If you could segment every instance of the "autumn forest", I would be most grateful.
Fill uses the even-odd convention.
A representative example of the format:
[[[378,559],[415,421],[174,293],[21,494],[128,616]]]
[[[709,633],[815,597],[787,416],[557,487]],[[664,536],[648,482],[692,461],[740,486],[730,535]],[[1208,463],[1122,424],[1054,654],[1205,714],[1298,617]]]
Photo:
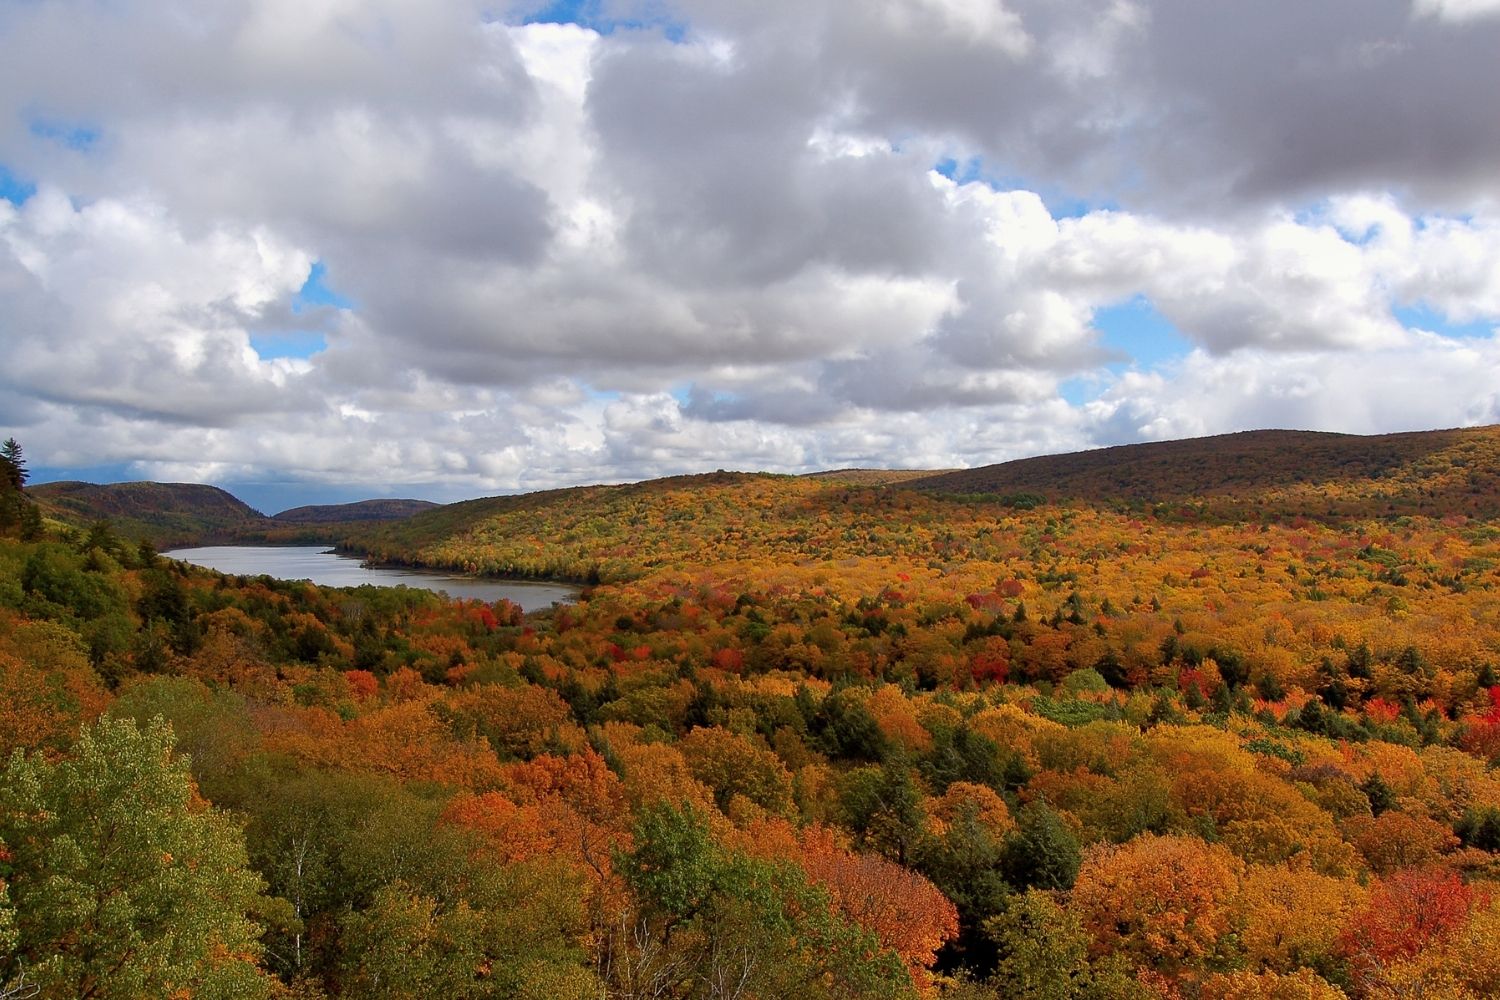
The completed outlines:
[[[795,477],[732,472],[469,501],[375,523],[330,522],[323,540],[376,561],[583,584],[578,602],[533,612],[399,588],[342,589],[218,574],[161,557],[150,532],[79,518],[32,497],[19,447],[5,453],[0,498],[0,998],[744,998],[1462,1000],[1500,995],[1500,428],[1378,438],[1252,435],[1113,450],[944,476],[864,470]]]

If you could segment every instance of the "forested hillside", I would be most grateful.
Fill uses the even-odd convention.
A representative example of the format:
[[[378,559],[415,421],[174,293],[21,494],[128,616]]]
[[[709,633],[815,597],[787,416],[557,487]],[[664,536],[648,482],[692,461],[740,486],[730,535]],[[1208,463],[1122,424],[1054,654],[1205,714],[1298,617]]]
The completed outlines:
[[[198,484],[139,482],[106,484],[65,481],[35,485],[27,492],[49,517],[84,528],[98,521],[108,520],[119,535],[134,540],[147,539],[164,548],[211,539],[223,539],[261,526],[265,516],[220,488]]]
[[[146,541],[161,550],[189,545],[227,543],[312,544],[329,542],[373,523],[397,521],[441,506],[427,501],[402,499],[374,499],[352,503],[298,507],[267,517],[221,488],[199,484],[140,482],[105,484],[65,481],[34,485],[26,493],[46,516],[82,531],[105,521],[115,535],[132,542]]]
[[[963,494],[1034,495],[1048,500],[1111,504],[1185,503],[1230,517],[1273,514],[1316,517],[1385,516],[1402,514],[1500,516],[1500,427],[1490,427],[1368,436],[1290,431],[1255,431],[1195,439],[1109,448],[1064,455],[1039,457],[934,476],[909,483],[916,489]]]
[[[312,524],[343,523],[402,520],[418,513],[434,509],[441,505],[428,501],[405,499],[373,499],[353,503],[303,506],[285,510],[273,515],[272,520],[281,523]]]
[[[44,996],[751,998],[1482,998],[1500,992],[1500,524],[1478,515],[1495,497],[1436,485],[1493,482],[1486,430],[1374,478],[1350,472],[1315,505],[1294,509],[1305,485],[1257,481],[1280,505],[1202,506],[1168,481],[1148,502],[1048,502],[1031,488],[933,493],[867,473],[798,478],[727,473],[455,504],[356,536],[374,556],[464,569],[596,581],[577,604],[523,616],[515,606],[447,603],[429,593],[216,578],[95,532],[80,540],[0,541],[0,753],[14,753],[0,783],[0,994],[39,986]],[[1375,503],[1388,480],[1432,484],[1427,514],[1391,513]]]

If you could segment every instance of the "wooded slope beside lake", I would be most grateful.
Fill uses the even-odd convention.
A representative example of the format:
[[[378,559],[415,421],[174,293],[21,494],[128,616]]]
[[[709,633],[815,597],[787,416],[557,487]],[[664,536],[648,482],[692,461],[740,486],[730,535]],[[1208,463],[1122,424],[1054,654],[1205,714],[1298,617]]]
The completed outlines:
[[[901,477],[717,474],[459,503],[350,536],[373,554],[422,564],[597,581],[576,605],[525,615],[509,604],[447,603],[427,593],[223,578],[170,563],[106,533],[0,545],[0,753],[18,752],[0,780],[0,986],[33,983],[49,994],[346,997],[709,997],[732,977],[745,997],[1174,998],[1495,997],[1500,968],[1500,524],[1490,519],[1493,431],[1485,428],[1371,473],[1370,443],[1355,439],[1343,479],[1318,478],[1318,503],[1280,472],[1221,506],[1191,498],[1198,471],[1145,495],[1055,503],[1018,480],[993,493],[914,490]],[[154,804],[124,844],[105,841],[127,799]],[[1385,510],[1394,482],[1425,512]],[[152,919],[113,921],[123,902]],[[145,958],[170,937],[170,961]]]

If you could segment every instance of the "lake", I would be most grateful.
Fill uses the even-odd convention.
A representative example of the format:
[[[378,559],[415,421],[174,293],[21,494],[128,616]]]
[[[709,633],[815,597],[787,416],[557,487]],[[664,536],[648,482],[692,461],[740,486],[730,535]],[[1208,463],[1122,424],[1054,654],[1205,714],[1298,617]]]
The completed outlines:
[[[287,580],[307,580],[320,585],[336,587],[377,586],[406,586],[446,593],[453,598],[476,599],[490,603],[503,598],[518,604],[525,612],[548,607],[557,602],[573,602],[580,592],[579,587],[557,583],[489,579],[416,569],[365,567],[358,559],[332,553],[327,546],[208,546],[168,551],[163,555],[227,574],[250,576],[264,575]]]

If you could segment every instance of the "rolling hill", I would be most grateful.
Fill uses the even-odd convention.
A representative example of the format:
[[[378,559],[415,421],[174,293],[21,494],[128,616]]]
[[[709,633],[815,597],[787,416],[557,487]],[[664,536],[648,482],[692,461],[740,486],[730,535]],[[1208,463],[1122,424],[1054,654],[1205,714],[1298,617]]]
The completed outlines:
[[[893,470],[854,468],[807,473],[803,478],[854,486],[890,486],[901,485],[942,474],[941,472],[932,470]]]
[[[1364,974],[1468,976],[1455,998],[1493,997],[1500,896],[1500,519],[1462,516],[1493,502],[1497,430],[1492,429],[1371,439],[1267,432],[1013,463],[956,477],[850,470],[810,476],[722,473],[468,501],[392,522],[257,520],[285,533],[346,527],[376,557],[482,572],[589,580],[578,602],[525,614],[511,602],[450,602],[424,589],[333,590],[291,581],[172,572],[124,546],[107,559],[66,544],[0,539],[0,745],[31,804],[0,819],[15,907],[50,905],[51,827],[31,820],[64,799],[36,793],[76,737],[88,756],[86,809],[119,770],[136,794],[158,788],[175,733],[182,733],[172,802],[229,809],[269,893],[320,890],[304,924],[338,956],[311,973],[342,987],[351,964],[388,946],[397,981],[427,941],[512,940],[507,929],[559,915],[554,950],[527,949],[511,983],[553,967],[561,984],[608,964],[645,914],[670,912],[653,897],[709,872],[739,938],[762,900],[793,887],[798,911],[833,914],[829,883],[902,936],[921,918],[923,961],[943,969],[937,945],[989,937],[1003,956],[1035,944],[1038,927],[1090,962],[1076,995],[1150,997],[1371,998],[1397,994],[1335,988]],[[194,872],[190,837],[125,845],[97,823],[64,848],[158,872]],[[1200,964],[1163,966],[1159,939],[1194,925]],[[293,837],[327,858],[310,883],[283,859]],[[943,1000],[993,1000],[1028,993],[966,980]],[[458,949],[445,996],[474,981],[478,952]],[[991,984],[1015,964],[955,947]],[[76,922],[60,918],[40,957],[74,947]],[[1381,968],[1366,941],[1416,941]],[[621,878],[603,893],[595,860],[608,852]],[[787,956],[824,946],[824,929],[789,942]],[[1435,908],[1445,928],[1421,939],[1408,935]],[[867,957],[875,931],[837,936]],[[840,996],[873,996],[866,976]],[[1182,969],[1184,989],[1157,977]]]
[[[280,524],[347,524],[352,523],[398,521],[443,505],[434,502],[412,499],[373,499],[344,504],[302,506],[283,511],[272,516],[271,520]]]
[[[1068,454],[1031,458],[932,476],[906,483],[909,488],[935,493],[1038,497],[1050,502],[1117,503],[1196,503],[1225,514],[1251,506],[1267,511],[1316,517],[1414,514],[1488,516],[1500,515],[1500,426],[1366,436],[1301,431],[1263,430],[1175,441],[1119,446]]]
[[[682,521],[684,507],[701,506],[707,497],[732,496],[744,501],[758,482],[805,483],[813,493],[825,488],[809,479],[761,474],[719,472],[701,475],[671,477],[632,484],[577,487],[456,502],[394,524],[369,526],[352,532],[340,541],[340,549],[379,561],[499,575],[594,582],[639,575],[644,557],[633,545],[633,537],[644,530]],[[674,553],[696,545],[694,533],[678,531]]]
[[[29,490],[50,516],[81,526],[107,517],[121,534],[167,546],[209,541],[333,544],[379,560],[498,574],[586,580],[633,577],[652,565],[689,559],[709,548],[736,546],[781,557],[812,558],[824,533],[807,528],[808,519],[838,521],[846,535],[830,551],[869,533],[849,514],[876,497],[903,504],[913,519],[966,518],[960,510],[967,498],[1014,507],[1057,503],[1140,510],[1150,507],[1233,520],[1297,517],[1327,520],[1405,516],[1500,517],[1500,426],[1370,436],[1273,430],[1107,448],[940,473],[905,470],[843,469],[797,477],[727,472],[667,478],[626,485],[580,487],[438,505],[418,500],[385,499],[293,508],[268,519],[220,488],[188,484],[125,483],[102,486],[72,482],[40,485]],[[660,542],[648,555],[637,542],[646,531]]]
[[[147,539],[161,547],[228,538],[259,527],[266,521],[263,515],[224,490],[201,484],[137,482],[100,485],[74,481],[39,484],[28,488],[27,494],[41,506],[45,515],[78,527],[107,519],[118,534],[133,540]]]
[[[132,541],[147,540],[159,548],[212,543],[239,543],[318,544],[331,542],[366,525],[400,520],[441,506],[427,501],[403,499],[374,499],[345,504],[297,507],[269,518],[221,488],[199,484],[140,482],[103,484],[68,481],[34,485],[26,491],[48,517],[79,528],[107,519],[117,534]]]
[[[995,536],[965,538],[965,528],[1007,509],[1052,505],[1154,513],[1159,517],[1258,521],[1300,518],[1332,522],[1417,516],[1500,516],[1500,427],[1370,436],[1263,430],[1184,441],[1123,446],[938,474],[849,469],[798,477],[723,472],[615,486],[595,486],[469,501],[418,514],[399,523],[358,528],[343,538],[344,549],[383,561],[491,574],[596,582],[634,578],[664,566],[701,564],[724,559],[804,560],[876,557],[988,558]]]

